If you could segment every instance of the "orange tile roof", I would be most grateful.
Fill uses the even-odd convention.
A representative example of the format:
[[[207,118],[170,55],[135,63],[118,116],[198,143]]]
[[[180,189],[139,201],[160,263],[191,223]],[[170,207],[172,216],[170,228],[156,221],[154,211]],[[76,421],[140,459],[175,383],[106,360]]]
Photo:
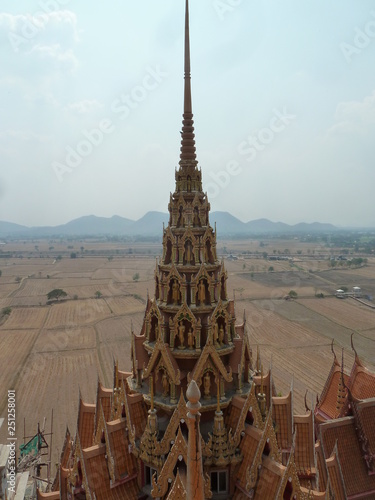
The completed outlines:
[[[276,435],[279,447],[283,450],[290,450],[292,443],[292,396],[290,391],[287,396],[281,397],[273,397],[272,400],[273,404],[272,409],[273,419],[276,425],[275,427]]]
[[[319,477],[319,487],[320,491],[325,491],[327,486],[327,472],[325,459],[323,450],[320,441],[318,440],[315,445],[315,449],[317,461],[317,466]]]
[[[232,433],[236,429],[241,412],[246,400],[243,397],[236,396],[232,398],[231,403],[228,408],[225,418],[225,425],[228,430],[232,429]]]
[[[94,425],[95,413],[96,405],[92,404],[87,404],[80,400],[77,429],[82,448],[87,448],[93,444],[94,432]]]
[[[326,461],[328,474],[330,482],[330,486],[333,492],[335,498],[341,499],[346,497],[345,492],[345,486],[343,482],[343,478],[341,469],[339,461],[337,455],[337,451],[335,448],[332,454]]]
[[[368,475],[368,471],[362,455],[362,451],[356,430],[355,420],[354,417],[347,417],[338,419],[325,423],[320,426],[320,435],[325,457],[326,459],[330,457],[337,441],[338,456],[343,476],[347,494],[349,496],[363,493],[367,491],[375,491],[375,475]]]
[[[126,396],[128,401],[131,418],[131,424],[134,425],[137,438],[140,438],[143,434],[147,421],[147,408],[143,398],[142,394],[130,394]]]
[[[139,492],[136,476],[130,476],[128,481],[120,483],[117,486],[112,484],[111,486],[106,457],[106,449],[105,445],[97,445],[83,451],[83,458],[91,492],[94,493],[97,499],[108,500],[135,500]]]
[[[128,434],[126,430],[126,424],[125,420],[117,420],[107,424],[107,429],[110,449],[114,460],[116,478],[119,479],[135,474],[137,471],[136,460],[133,454],[129,452],[129,443]]]
[[[238,483],[242,488],[246,488],[246,484],[247,480],[246,476],[247,470],[252,464],[260,441],[264,432],[252,426],[246,426],[245,430],[245,434],[241,441],[240,448],[243,458],[237,474],[237,479]]]
[[[355,371],[351,374],[350,379],[348,382],[348,387],[351,391],[354,397],[358,399],[366,399],[375,397],[375,376],[369,372],[366,368],[356,366]]]
[[[313,476],[316,474],[314,437],[313,414],[310,410],[306,415],[294,416],[295,438],[295,442],[294,459],[299,477],[300,476]]]
[[[331,372],[319,402],[317,406],[317,412],[326,419],[333,419],[337,417],[339,413],[337,406],[337,399],[339,387],[341,380],[341,367],[336,365],[334,370]],[[344,382],[347,386],[348,379],[349,377],[344,373]]]
[[[259,482],[258,482],[254,498],[254,500],[259,500],[272,499],[276,498],[277,493],[283,478],[284,473],[286,469],[283,465],[267,457],[263,461],[263,466],[259,475]]]

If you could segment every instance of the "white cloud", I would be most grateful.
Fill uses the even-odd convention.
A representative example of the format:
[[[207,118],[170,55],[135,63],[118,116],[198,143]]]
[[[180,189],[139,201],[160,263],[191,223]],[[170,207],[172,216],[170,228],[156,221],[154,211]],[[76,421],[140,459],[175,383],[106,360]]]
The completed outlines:
[[[76,102],[70,103],[67,107],[68,110],[79,115],[81,115],[93,113],[103,108],[103,104],[96,100],[84,100]]]
[[[367,135],[370,127],[375,125],[375,89],[370,95],[365,97],[362,101],[354,101],[340,102],[337,106],[335,116],[336,123],[328,130],[327,135],[329,137],[345,134]]]

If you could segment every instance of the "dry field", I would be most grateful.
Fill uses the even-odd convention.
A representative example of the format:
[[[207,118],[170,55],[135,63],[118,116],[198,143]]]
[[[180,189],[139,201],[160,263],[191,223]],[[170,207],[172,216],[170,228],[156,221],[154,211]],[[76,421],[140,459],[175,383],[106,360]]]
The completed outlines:
[[[153,296],[154,284],[155,255],[160,254],[160,244],[140,245],[135,250],[144,251],[144,255],[137,254],[121,255],[133,245],[107,242],[40,242],[36,244],[43,257],[35,257],[35,243],[12,243],[14,257],[0,261],[0,308],[10,306],[12,311],[9,317],[0,323],[0,416],[4,415],[7,388],[15,388],[17,395],[17,429],[19,439],[23,437],[24,416],[28,435],[35,432],[37,424],[47,417],[47,430],[50,424],[51,408],[54,413],[53,462],[58,459],[66,427],[75,432],[79,390],[86,402],[94,402],[98,377],[106,387],[112,385],[114,359],[118,359],[120,370],[130,370],[130,331],[140,332],[147,293]],[[278,391],[284,394],[289,390],[294,374],[295,412],[304,412],[304,394],[307,389],[309,400],[321,391],[332,363],[331,341],[334,337],[337,353],[344,347],[345,366],[349,370],[353,361],[353,354],[350,348],[350,334],[356,330],[355,341],[358,352],[369,368],[375,370],[375,311],[351,299],[341,300],[328,296],[340,285],[360,285],[366,294],[375,289],[375,261],[371,258],[366,268],[328,270],[328,260],[310,260],[302,255],[315,251],[312,244],[279,240],[261,246],[259,241],[219,241],[217,247],[234,253],[266,251],[270,254],[288,249],[293,257],[293,266],[287,261],[268,261],[259,256],[225,261],[228,274],[228,293],[231,299],[235,293],[237,322],[241,322],[245,310],[247,318],[247,327],[254,353],[259,345],[264,366],[268,367],[272,359],[274,379]],[[66,299],[47,306],[47,293],[55,288],[61,288],[68,294]],[[298,300],[287,301],[282,298],[293,288],[298,294]],[[313,295],[324,292],[326,299],[316,299]],[[31,255],[22,259],[17,256],[22,251]],[[6,438],[3,427],[0,433],[0,442]],[[72,251],[77,253],[76,260],[69,257]],[[97,291],[102,293],[101,299],[94,298]],[[47,256],[51,244],[53,256]],[[63,260],[55,259],[60,253]],[[139,281],[133,279],[137,272]]]

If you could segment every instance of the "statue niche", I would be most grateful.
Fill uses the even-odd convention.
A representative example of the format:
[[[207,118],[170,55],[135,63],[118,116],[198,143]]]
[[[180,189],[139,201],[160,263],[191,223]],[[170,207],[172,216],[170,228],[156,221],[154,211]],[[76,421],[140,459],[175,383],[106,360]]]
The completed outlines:
[[[160,284],[158,276],[156,276],[155,279],[155,299],[158,300],[159,300],[160,296],[159,292],[160,290]]]
[[[164,263],[166,265],[171,263],[172,257],[172,243],[170,239],[168,238],[166,243],[166,247]]]
[[[187,177],[187,192],[191,192],[191,177],[189,174]]]
[[[168,375],[166,370],[161,370],[162,372],[161,382],[162,386],[162,395],[164,398],[168,397],[170,388]]]
[[[199,305],[206,305],[210,304],[209,296],[210,298],[207,281],[206,279],[201,279],[198,284],[197,288],[196,299],[196,304]]]
[[[159,324],[157,316],[153,315],[151,316],[150,329],[149,338],[149,342],[156,342],[156,341],[161,339],[160,335],[160,331]]]
[[[207,239],[204,246],[204,262],[211,264],[214,264],[215,260],[212,250],[212,246],[210,241],[211,240]]]
[[[177,222],[177,227],[184,227],[184,220],[183,209],[182,205],[180,205],[179,210],[179,214]]]
[[[196,264],[195,263],[194,253],[193,248],[192,242],[188,239],[185,243],[184,248],[184,253],[183,264],[192,265]]]
[[[213,331],[213,342],[216,348],[224,347],[226,343],[227,343],[225,338],[226,336],[226,328],[225,319],[219,316],[214,324]]]
[[[212,383],[211,378],[211,370],[209,369],[207,369],[203,377],[203,389],[204,399],[211,399],[211,387]]]
[[[181,296],[180,285],[177,279],[173,277],[170,281],[169,286],[169,290],[168,294],[167,303],[168,304],[178,305],[181,304]]]
[[[227,300],[226,287],[226,280],[224,274],[221,278],[220,283],[220,296],[221,300],[225,301]]]
[[[197,206],[195,206],[194,209],[193,222],[193,226],[196,227],[201,227],[201,223],[199,215],[199,210]]]

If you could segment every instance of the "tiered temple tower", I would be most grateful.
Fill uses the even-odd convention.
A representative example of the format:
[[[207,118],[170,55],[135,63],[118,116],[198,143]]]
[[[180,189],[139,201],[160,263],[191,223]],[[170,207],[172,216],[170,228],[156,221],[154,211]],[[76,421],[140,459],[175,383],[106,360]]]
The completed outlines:
[[[219,262],[216,251],[216,233],[210,225],[209,218],[210,204],[202,188],[202,174],[196,158],[191,92],[188,1],[186,4],[185,51],[185,89],[180,161],[175,173],[176,188],[169,201],[169,224],[163,231],[163,255],[155,270],[155,297],[148,300],[141,336],[133,335],[133,377],[130,381],[131,388],[145,395],[148,401],[153,393],[155,407],[169,414],[176,406],[181,393],[185,393],[189,382],[193,379],[197,382],[203,396],[202,413],[209,413],[208,420],[212,419],[218,399],[221,407],[227,407],[233,394],[244,394],[250,391],[249,376],[250,351],[248,344],[242,355],[244,339],[240,337],[235,325],[234,301],[228,299],[227,286],[227,274],[223,262]]]

